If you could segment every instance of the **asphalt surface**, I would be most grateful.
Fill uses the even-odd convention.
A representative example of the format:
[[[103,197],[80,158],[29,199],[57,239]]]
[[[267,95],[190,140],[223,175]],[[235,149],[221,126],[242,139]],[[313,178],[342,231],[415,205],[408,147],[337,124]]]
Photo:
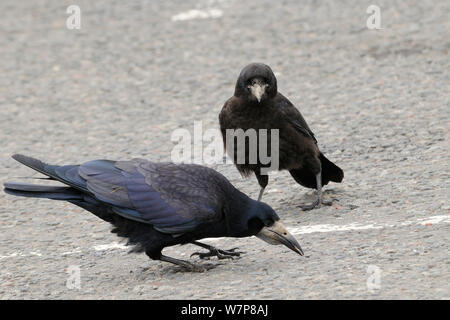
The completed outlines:
[[[277,74],[279,90],[300,109],[318,139],[321,150],[345,171],[344,183],[327,185],[324,197],[338,200],[331,206],[303,213],[299,207],[315,198],[313,192],[295,184],[287,172],[272,175],[263,199],[273,207],[301,244],[307,256],[301,257],[284,247],[269,245],[256,238],[205,241],[224,249],[238,247],[247,254],[232,261],[207,261],[219,265],[203,274],[187,272],[170,264],[149,260],[145,255],[128,254],[107,223],[70,204],[48,200],[17,198],[0,193],[0,297],[4,299],[217,299],[450,299],[449,125],[450,119],[450,3],[446,1],[275,1],[201,0],[148,2],[134,1],[75,1],[81,9],[81,30],[66,29],[67,4],[59,1],[0,1],[0,183],[34,174],[10,158],[16,151],[58,164],[78,163],[96,158],[121,159],[138,157],[167,162],[175,143],[170,140],[174,129],[183,128],[193,132],[194,121],[203,121],[204,129],[218,129],[218,114],[224,102],[232,95],[239,70],[249,62],[267,62]],[[256,198],[259,188],[255,178],[242,179],[232,165],[212,164],[244,192]],[[366,8],[373,3],[381,8],[381,30],[368,30]],[[189,245],[167,248],[164,254],[186,259],[198,248]],[[72,270],[80,270],[79,288],[71,284]]]

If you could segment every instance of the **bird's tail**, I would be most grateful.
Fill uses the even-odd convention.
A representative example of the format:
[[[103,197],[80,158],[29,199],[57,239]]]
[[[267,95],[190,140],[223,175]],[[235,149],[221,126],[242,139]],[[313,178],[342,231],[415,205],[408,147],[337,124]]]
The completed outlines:
[[[54,170],[60,166],[53,165],[49,165],[37,159],[23,155],[19,154],[13,154],[12,158],[28,167],[33,169],[51,178],[51,179],[60,180],[57,176]]]
[[[63,167],[55,165],[49,165],[37,159],[18,154],[12,155],[12,158],[21,163],[47,176],[52,180],[57,180],[69,186],[60,186],[40,185],[15,182],[6,182],[4,185],[5,193],[17,196],[40,198],[46,198],[56,200],[79,200],[83,199],[83,195],[80,191],[78,185],[74,185],[71,181],[62,177],[57,174],[56,170],[61,170],[65,172],[72,168],[75,169],[76,166],[65,166]]]
[[[319,158],[321,162],[322,172],[322,180],[337,182],[338,183],[342,182],[343,178],[344,178],[344,174],[343,170],[336,165],[325,157],[322,153],[320,153]]]
[[[52,180],[56,180],[67,185],[65,186],[43,185],[14,182],[4,182],[4,189],[5,193],[16,196],[36,198],[45,198],[55,200],[62,200],[70,202],[82,208],[91,212],[103,220],[110,222],[114,222],[111,214],[106,206],[102,205],[99,201],[92,197],[86,187],[86,183],[78,176],[78,165],[72,165],[63,166],[53,165],[49,165],[37,159],[17,154],[12,156],[15,160],[47,176]]]
[[[40,185],[24,183],[12,182],[4,182],[4,189],[5,193],[16,196],[28,197],[39,198],[46,198],[56,200],[82,200],[83,198],[82,193],[70,187],[62,186],[58,186]]]
[[[329,160],[320,152],[319,159],[321,162],[321,170],[322,186],[326,185],[331,181],[340,183],[343,179],[344,175],[343,170],[337,166]],[[301,168],[288,170],[297,183],[305,187],[310,188],[316,189],[317,187],[315,174],[307,167],[303,167]]]

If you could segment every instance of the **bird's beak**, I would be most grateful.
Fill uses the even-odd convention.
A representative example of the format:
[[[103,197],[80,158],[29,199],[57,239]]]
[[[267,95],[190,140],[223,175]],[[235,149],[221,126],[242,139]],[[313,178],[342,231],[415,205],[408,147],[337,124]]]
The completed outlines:
[[[265,92],[265,85],[263,85],[259,83],[254,83],[254,84],[250,86],[250,90],[253,96],[257,99],[258,103],[262,100],[261,99]]]
[[[282,244],[299,254],[303,256],[304,254],[299,244],[292,234],[290,234],[282,224],[281,222],[277,221],[271,226],[262,228],[260,232],[255,236],[261,239],[270,244],[277,245]]]

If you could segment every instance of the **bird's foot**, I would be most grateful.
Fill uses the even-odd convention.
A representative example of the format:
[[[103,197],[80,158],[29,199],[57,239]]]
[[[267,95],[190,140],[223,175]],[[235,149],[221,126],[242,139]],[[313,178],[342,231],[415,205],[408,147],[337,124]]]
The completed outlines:
[[[204,272],[211,269],[216,267],[217,265],[213,264],[209,264],[199,265],[192,263],[188,261],[178,259],[162,255],[161,255],[159,260],[171,263],[179,266],[188,271],[195,272]]]
[[[326,201],[319,199],[313,202],[313,203],[309,205],[301,206],[301,209],[304,211],[308,211],[313,209],[317,209],[321,207],[322,205],[331,206],[332,206],[333,202],[331,201]]]
[[[205,264],[199,265],[201,264],[195,264],[187,261],[183,261],[183,263],[179,263],[178,265],[183,268],[178,271],[182,271],[195,272],[202,273],[208,270],[214,269],[214,268],[218,266],[215,264]]]
[[[203,259],[215,256],[220,260],[225,259],[235,259],[232,257],[237,257],[246,252],[236,251],[239,248],[233,248],[228,250],[224,250],[215,248],[211,248],[210,247],[209,252],[194,252],[191,256],[191,257],[197,255],[198,255],[200,259]]]
[[[304,211],[308,211],[314,209],[319,208],[321,207],[321,203],[320,200],[317,200],[312,203],[313,204],[301,206],[301,209]]]

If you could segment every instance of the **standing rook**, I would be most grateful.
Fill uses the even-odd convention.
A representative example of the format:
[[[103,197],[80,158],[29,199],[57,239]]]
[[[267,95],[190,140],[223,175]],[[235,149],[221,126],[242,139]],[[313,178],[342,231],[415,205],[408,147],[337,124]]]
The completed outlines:
[[[322,193],[321,188],[330,181],[339,182],[343,181],[344,173],[341,169],[325,157],[318,147],[316,138],[301,114],[289,100],[277,91],[277,81],[270,67],[264,64],[252,63],[244,68],[239,75],[235,89],[234,96],[227,100],[219,116],[220,126],[225,146],[228,153],[233,155],[233,160],[237,168],[242,175],[247,176],[254,172],[261,188],[258,199],[261,200],[263,192],[268,183],[268,175],[262,173],[261,169],[270,167],[270,163],[265,165],[260,158],[260,139],[258,134],[257,145],[252,149],[258,149],[256,163],[251,163],[248,145],[239,147],[238,143],[233,143],[234,147],[227,146],[227,129],[241,129],[245,131],[252,129],[256,130],[265,129],[269,132],[273,129],[279,129],[279,142],[278,156],[279,170],[288,170],[297,183],[305,187],[317,189],[317,200],[311,205],[303,207],[305,211],[322,205]],[[237,159],[239,155],[239,150],[245,150],[245,163],[240,163]],[[266,150],[271,150],[271,141],[269,136]],[[246,140],[234,140],[242,142]]]

